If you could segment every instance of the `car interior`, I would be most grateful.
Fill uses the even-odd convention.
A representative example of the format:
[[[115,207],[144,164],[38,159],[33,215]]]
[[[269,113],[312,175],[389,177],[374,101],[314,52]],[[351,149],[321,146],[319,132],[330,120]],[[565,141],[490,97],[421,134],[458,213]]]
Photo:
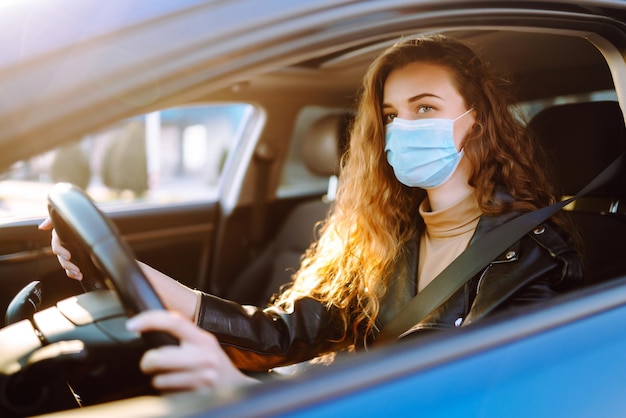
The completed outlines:
[[[548,108],[536,115],[529,123],[529,127],[535,134],[548,154],[553,165],[554,175],[562,188],[564,196],[573,196],[623,152],[626,142],[626,131],[621,110],[617,102],[609,101],[602,101],[561,105]],[[626,263],[620,255],[625,247],[626,225],[624,221],[624,209],[619,207],[625,196],[626,172],[623,162],[619,171],[614,178],[588,195],[578,198],[568,210],[583,243],[584,277],[588,285],[623,275],[626,270]]]
[[[318,176],[328,177],[329,187],[327,193],[320,198],[305,201],[292,208],[274,236],[264,247],[262,251],[254,260],[222,293],[225,298],[256,306],[263,306],[284,285],[289,283],[291,276],[298,268],[301,257],[316,238],[316,232],[327,215],[333,200],[334,190],[339,169],[340,159],[347,145],[351,116],[350,112],[326,115],[314,121],[303,135],[301,147],[302,158],[308,170]]]
[[[592,43],[577,36],[513,31],[466,31],[445,32],[450,36],[474,45],[493,66],[511,75],[531,130],[549,155],[555,180],[563,191],[563,198],[575,195],[618,155],[624,147],[624,125],[623,114],[614,94],[613,80],[605,59]],[[621,276],[625,270],[618,255],[624,247],[624,222],[619,203],[623,199],[624,169],[608,184],[571,204],[567,208],[585,244],[585,281],[590,284]],[[250,97],[257,97],[272,89],[287,88],[291,78],[300,79],[300,86],[314,84],[316,79],[331,73],[333,80],[359,80],[354,72],[360,69],[387,46],[394,42],[394,39],[298,63],[251,81],[247,87]],[[278,278],[255,304],[261,303],[283,281],[288,280],[290,273],[280,277],[276,272],[292,272],[297,267],[298,255],[304,247],[300,245],[293,253],[290,263],[275,268],[274,274],[264,276]],[[235,300],[251,302],[244,289],[255,287],[246,283],[250,276],[250,269],[227,285],[217,287],[230,289],[224,294]],[[292,225],[281,224],[268,215],[269,248],[286,246],[285,230],[295,230]],[[359,88],[353,81],[332,89],[345,91],[344,97],[353,101]],[[310,221],[306,221],[307,230],[311,232]],[[215,280],[228,275],[216,274]],[[346,108],[350,109],[351,103],[344,101]],[[316,215],[317,221],[323,220],[323,216]],[[229,264],[229,260],[222,260],[224,265]],[[218,92],[218,98],[226,92]],[[261,142],[268,139],[262,135]]]
[[[321,50],[304,51],[277,66],[255,74],[237,74],[237,79],[200,93],[182,104],[170,99],[128,112],[128,118],[178,106],[223,103],[250,103],[254,109],[240,144],[225,160],[219,195],[214,201],[155,205],[146,201],[105,211],[136,257],[193,287],[245,304],[264,306],[290,279],[332,205],[340,158],[346,149],[349,130],[363,75],[372,59],[390,45],[415,32],[400,29],[344,42]],[[475,48],[492,67],[511,76],[519,101],[517,107],[535,137],[546,151],[554,177],[565,199],[575,194],[626,150],[624,111],[618,100],[616,84],[623,90],[625,68],[620,53],[593,32],[564,29],[545,30],[496,26],[487,28],[424,29],[420,33],[442,32]],[[606,183],[566,207],[583,247],[585,285],[589,287],[626,277],[626,161],[623,157],[618,173]],[[0,273],[20,278],[5,286],[0,306],[7,307],[16,294],[27,286],[31,298],[34,278],[45,287],[36,310],[52,306],[59,300],[83,292],[79,284],[66,278],[49,247],[49,234],[33,230],[34,220],[28,219],[8,225],[0,245]],[[288,190],[283,183],[293,162],[327,187],[308,187],[304,183]],[[137,394],[123,391],[108,398],[94,397],[94,403]],[[6,319],[4,325],[16,322],[29,313]],[[106,389],[115,392],[114,382]],[[95,389],[85,384],[86,393]]]

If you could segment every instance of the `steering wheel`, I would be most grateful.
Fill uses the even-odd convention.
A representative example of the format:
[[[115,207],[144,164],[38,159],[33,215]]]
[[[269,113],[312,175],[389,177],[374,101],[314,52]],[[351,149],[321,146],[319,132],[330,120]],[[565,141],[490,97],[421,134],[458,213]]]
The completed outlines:
[[[83,270],[86,293],[58,301],[55,305],[34,313],[19,314],[17,319],[0,330],[0,417],[28,416],[116,399],[152,393],[149,377],[140,372],[139,360],[147,348],[179,343],[174,337],[166,333],[156,332],[145,333],[140,336],[125,329],[126,318],[148,309],[164,309],[163,304],[138,265],[130,248],[121,237],[114,225],[82,190],[68,183],[59,183],[51,189],[48,199],[48,209],[55,228],[64,245],[71,251],[73,260]],[[33,302],[31,293],[39,297],[37,282],[20,292],[19,303]]]
[[[80,267],[83,274],[82,284],[85,291],[107,288],[116,292],[128,316],[132,316],[143,311],[157,309],[164,309],[164,305],[137,263],[131,249],[120,235],[115,225],[99,210],[91,199],[79,188],[69,183],[57,183],[51,190],[48,197],[48,209],[55,228],[63,244],[72,253],[72,261]],[[169,334],[158,332],[151,332],[142,334],[145,343],[151,348],[169,344],[178,344],[177,340]]]

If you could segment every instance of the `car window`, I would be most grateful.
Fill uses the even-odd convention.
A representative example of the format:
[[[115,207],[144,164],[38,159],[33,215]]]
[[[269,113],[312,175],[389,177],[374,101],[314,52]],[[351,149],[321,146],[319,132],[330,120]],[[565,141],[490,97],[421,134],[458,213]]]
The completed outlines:
[[[46,216],[45,200],[49,189],[56,182],[67,181],[80,186],[102,207],[112,207],[120,203],[166,203],[216,199],[222,168],[230,150],[237,144],[254,110],[253,105],[242,103],[187,106],[167,109],[130,118],[27,160],[17,162],[0,176],[0,221],[14,220]]]
[[[290,146],[287,158],[283,166],[279,185],[276,192],[277,197],[290,197],[320,194],[327,192],[329,179],[328,177],[322,177],[312,172],[307,168],[302,151],[302,139],[307,131],[314,122],[327,115],[334,114],[344,114],[350,111],[343,108],[333,108],[318,106],[306,106],[298,113],[290,141]]]

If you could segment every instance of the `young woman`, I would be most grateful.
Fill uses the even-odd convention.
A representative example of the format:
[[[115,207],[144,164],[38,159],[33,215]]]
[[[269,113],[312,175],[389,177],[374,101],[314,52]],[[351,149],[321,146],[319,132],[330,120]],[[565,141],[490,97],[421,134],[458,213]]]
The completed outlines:
[[[325,353],[363,347],[374,340],[382,327],[471,243],[497,226],[522,213],[556,202],[555,191],[538,163],[541,157],[520,121],[509,110],[513,102],[507,90],[509,82],[493,75],[468,46],[439,36],[401,41],[375,60],[366,74],[348,151],[344,158],[336,202],[323,228],[320,238],[307,252],[293,282],[267,309],[247,307],[187,288],[148,266],[143,266],[153,286],[171,312],[147,312],[129,320],[129,328],[135,331],[159,330],[172,333],[181,340],[181,345],[148,351],[141,362],[144,371],[155,375],[154,384],[159,389],[185,389],[210,386],[227,381],[235,385],[251,381],[237,369],[256,371],[307,360]],[[468,325],[488,315],[550,298],[581,283],[581,264],[564,228],[567,223],[559,215],[523,237],[451,297],[412,328],[413,337],[427,331]],[[81,280],[81,274],[53,233],[52,247],[69,276]],[[41,228],[51,228],[49,220]]]

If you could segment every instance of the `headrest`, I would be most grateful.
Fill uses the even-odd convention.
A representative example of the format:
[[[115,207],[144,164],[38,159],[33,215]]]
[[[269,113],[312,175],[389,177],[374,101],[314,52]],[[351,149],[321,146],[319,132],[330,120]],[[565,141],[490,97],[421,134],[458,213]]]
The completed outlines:
[[[600,101],[560,105],[544,109],[531,120],[528,127],[547,153],[549,161],[553,164],[552,171],[566,195],[574,195],[623,152],[626,146],[626,131],[623,115],[618,103],[613,101]],[[601,187],[595,194],[608,195],[625,194],[624,187],[626,183],[626,170],[623,166],[618,177]]]
[[[317,120],[311,125],[303,138],[302,147],[302,157],[308,169],[316,175],[327,177],[338,174],[340,159],[348,143],[349,129],[352,118],[351,114],[345,113],[340,114],[332,114],[324,116]]]

